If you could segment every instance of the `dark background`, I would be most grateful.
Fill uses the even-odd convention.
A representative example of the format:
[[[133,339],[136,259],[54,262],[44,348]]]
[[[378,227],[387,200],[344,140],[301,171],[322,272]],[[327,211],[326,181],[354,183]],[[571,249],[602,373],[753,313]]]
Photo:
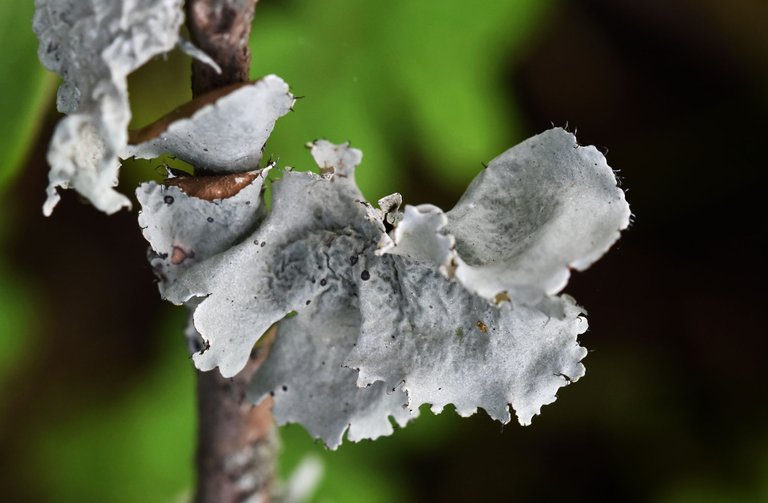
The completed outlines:
[[[456,21],[434,23],[454,39],[443,38],[447,52],[488,34],[466,19],[457,2],[426,2],[427,15],[397,27],[384,5],[372,16],[355,2],[262,1],[254,25],[254,75],[275,71],[307,95],[293,116],[304,113],[305,102],[347,101],[336,118],[305,105],[311,135],[290,138],[300,152],[285,160],[310,165],[301,144],[320,135],[338,141],[349,138],[366,152],[368,137],[373,152],[361,169],[391,170],[391,178],[361,182],[376,189],[370,200],[397,189],[412,203],[430,202],[449,209],[483,162],[520,140],[557,124],[577,132],[580,143],[598,145],[618,171],[636,220],[618,244],[590,270],[576,275],[565,290],[589,310],[590,329],[581,340],[590,351],[585,378],[567,389],[527,428],[493,422],[482,413],[465,420],[448,411],[435,418],[429,412],[393,437],[326,452],[296,426],[284,429],[286,472],[308,451],[323,458],[327,470],[318,497],[324,501],[565,501],[768,502],[768,411],[764,381],[768,371],[765,320],[765,120],[768,110],[768,3],[761,1],[588,0],[548,2],[521,21],[493,22],[494,38],[518,40],[512,48],[494,43],[492,73],[494,113],[513,119],[496,129],[493,115],[471,115],[446,130],[493,130],[499,139],[466,137],[473,163],[454,168],[433,150],[444,148],[431,134],[407,82],[421,75],[404,60],[426,47],[437,55],[443,45],[413,36],[413,46],[377,48],[377,31],[354,27],[356,15],[385,31],[430,33],[432,17]],[[193,444],[192,373],[180,333],[184,315],[159,301],[133,211],[106,217],[67,192],[51,219],[40,216],[47,173],[45,151],[57,114],[45,113],[26,163],[3,192],[3,273],[0,336],[9,355],[0,374],[0,482],[4,501],[171,501],[189,485]],[[131,79],[138,120],[158,112],[153,100],[165,99],[163,111],[188,99],[173,90],[187,86],[186,59],[174,56]],[[332,77],[308,70],[328,54],[341,60],[333,78],[353,72],[365,87],[366,69],[375,68],[387,77],[347,100],[344,89],[324,82]],[[420,84],[450,96],[454,75],[435,72],[442,80]],[[472,69],[472,53],[456,58],[456,81]],[[136,167],[122,189],[129,194],[132,177],[157,176],[149,164]],[[375,59],[380,50],[396,52],[388,66]],[[354,115],[344,107],[373,107]],[[452,139],[444,151],[463,148]],[[287,143],[279,136],[268,150]],[[289,136],[302,126],[286,124]],[[481,1],[475,8],[479,19],[485,6]]]

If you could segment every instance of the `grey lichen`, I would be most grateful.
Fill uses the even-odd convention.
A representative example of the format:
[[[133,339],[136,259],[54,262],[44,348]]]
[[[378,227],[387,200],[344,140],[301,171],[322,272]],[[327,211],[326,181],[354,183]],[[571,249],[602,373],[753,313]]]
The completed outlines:
[[[271,132],[277,119],[289,112],[294,102],[286,83],[276,75],[269,75],[258,81],[237,88],[215,101],[197,110],[191,117],[178,120],[168,125],[167,129],[155,137],[136,145],[128,145],[124,151],[124,157],[155,158],[168,153],[193,165],[200,170],[215,173],[235,173],[255,168],[261,160],[263,147]]]
[[[142,184],[136,192],[137,198],[142,207],[139,217],[139,224],[145,238],[151,245],[150,262],[157,274],[164,280],[160,282],[161,289],[174,281],[179,272],[228,249],[246,234],[254,229],[256,225],[264,216],[264,208],[260,197],[269,167],[262,170],[229,176],[233,182],[244,186],[230,197],[221,197],[210,200],[195,196],[186,193],[182,185],[166,185],[150,182]]]
[[[629,224],[630,212],[622,190],[617,187],[616,179],[604,156],[594,147],[579,146],[574,135],[559,128],[554,128],[527,140],[497,157],[474,180],[456,206],[447,213],[446,233],[456,238],[456,277],[468,289],[487,299],[493,299],[502,292],[515,300],[534,303],[563,289],[567,283],[571,269],[584,270],[605,253]]]
[[[356,299],[339,291],[319,296],[300,315],[280,321],[279,336],[270,351],[270,355],[252,383],[249,395],[254,402],[258,402],[270,395],[274,397],[273,413],[279,424],[302,423],[314,437],[322,438],[328,447],[334,449],[341,444],[344,432],[348,429],[348,440],[372,439],[391,434],[394,430],[387,417],[392,417],[403,427],[414,415],[408,409],[408,397],[403,390],[389,390],[384,382],[375,382],[359,388],[356,384],[356,372],[344,365],[344,358],[354,347],[360,335],[361,313]]]
[[[423,404],[431,404],[433,412],[440,412],[447,404],[453,404],[458,414],[468,417],[481,407],[493,418],[505,423],[510,421],[509,403],[514,408],[521,424],[529,424],[541,407],[554,401],[557,389],[583,376],[585,367],[580,363],[587,351],[578,344],[577,337],[587,329],[587,323],[580,309],[567,297],[556,298],[564,310],[564,317],[552,317],[533,307],[505,302],[496,306],[464,289],[460,283],[447,279],[429,265],[398,257],[383,257],[371,267],[370,280],[359,283],[360,304],[364,317],[357,345],[346,358],[346,365],[359,369],[358,387],[383,381],[389,389],[402,389],[408,393],[410,409],[415,411]]]
[[[391,417],[402,427],[427,403],[437,413],[451,403],[462,417],[483,409],[494,419],[510,422],[512,406],[520,423],[528,425],[544,404],[554,402],[558,389],[584,376],[584,350],[577,339],[588,328],[583,310],[567,295],[558,296],[573,269],[586,269],[612,245],[629,222],[630,210],[605,159],[594,147],[580,147],[573,135],[557,127],[527,140],[492,160],[450,212],[433,205],[404,206],[398,193],[380,199],[377,208],[365,201],[353,178],[363,154],[357,149],[319,139],[309,145],[321,174],[287,171],[272,186],[272,210],[264,204],[264,182],[271,165],[259,169],[263,148],[277,120],[295,103],[286,82],[274,75],[208,93],[146,128],[128,135],[130,115],[126,76],[151,58],[176,46],[213,66],[213,60],[179,37],[183,0],[36,0],[34,28],[40,41],[40,60],[63,78],[56,105],[66,116],[57,127],[47,155],[51,168],[45,213],[49,215],[59,198],[58,188],[74,188],[107,214],[129,205],[129,199],[115,191],[120,157],[154,158],[167,153],[189,162],[203,175],[141,185],[136,194],[142,206],[139,222],[151,247],[149,259],[158,276],[161,296],[194,312],[188,331],[195,364],[201,370],[217,369],[228,378],[244,368],[258,339],[276,322],[279,333],[266,362],[252,380],[248,394],[257,403],[272,395],[277,422],[299,422],[333,449],[345,435],[352,441],[392,434]]]
[[[40,42],[38,54],[44,66],[60,75],[63,80],[57,95],[57,109],[66,115],[57,126],[46,157],[51,167],[44,213],[49,216],[59,200],[58,188],[74,188],[102,212],[113,213],[131,204],[128,198],[114,190],[117,183],[121,157],[128,140],[127,128],[131,117],[127,86],[127,76],[155,56],[169,51],[180,42],[179,29],[183,23],[182,0],[37,0],[33,28]],[[185,48],[199,56],[187,43]]]
[[[273,201],[272,210],[255,232],[224,252],[194,266],[164,287],[164,295],[174,303],[183,303],[194,297],[206,297],[195,312],[195,325],[208,341],[210,349],[194,356],[196,365],[205,371],[218,366],[223,376],[233,376],[243,367],[254,344],[266,329],[292,311],[301,312],[306,306],[306,302],[329,290],[346,290],[345,278],[341,273],[350,263],[350,257],[374,245],[378,238],[377,229],[366,220],[366,210],[352,176],[327,179],[311,173],[285,172],[282,179],[272,185]]]
[[[536,304],[546,296],[556,294],[567,284],[571,269],[585,270],[612,245],[629,223],[630,212],[622,190],[618,188],[614,174],[597,148],[578,146],[575,136],[558,127],[527,140],[494,159],[475,179],[455,207],[447,213],[432,205],[405,208],[404,218],[393,232],[382,239],[379,252],[435,261],[447,277],[455,277],[468,290],[490,300],[506,297],[529,304]]]
[[[216,367],[227,377],[241,370],[256,342],[272,323],[279,323],[277,340],[267,361],[252,382],[250,395],[256,402],[272,395],[277,422],[299,422],[333,449],[339,444],[346,429],[350,441],[391,434],[390,416],[403,426],[426,403],[437,413],[450,403],[465,417],[480,408],[503,423],[511,420],[510,404],[522,424],[529,424],[542,406],[555,400],[557,390],[585,375],[581,361],[587,352],[576,340],[588,327],[582,311],[569,296],[555,297],[550,264],[561,263],[564,269],[602,252],[626,224],[628,209],[611,170],[588,148],[577,147],[572,134],[554,128],[503,154],[476,180],[454,210],[446,213],[433,205],[407,206],[401,214],[399,194],[383,198],[378,209],[365,202],[354,181],[354,167],[363,159],[359,150],[318,140],[310,147],[323,176],[288,170],[273,186],[273,207],[252,232],[230,248],[194,264],[161,282],[161,292],[174,303],[195,302],[194,324],[207,342],[206,349],[194,355],[196,365],[205,371]],[[507,267],[536,265],[525,253],[537,254],[543,269],[517,273],[528,282],[515,282]],[[501,271],[491,282],[480,273],[459,275],[461,268],[481,268],[491,265]],[[540,159],[519,156],[533,145],[550,154]],[[589,214],[570,200],[584,193]],[[571,222],[560,241],[550,234],[559,232],[561,221]],[[557,206],[558,212],[536,209],[544,202]],[[543,187],[536,180],[558,182],[561,186]],[[491,249],[498,250],[498,260],[492,260]]]

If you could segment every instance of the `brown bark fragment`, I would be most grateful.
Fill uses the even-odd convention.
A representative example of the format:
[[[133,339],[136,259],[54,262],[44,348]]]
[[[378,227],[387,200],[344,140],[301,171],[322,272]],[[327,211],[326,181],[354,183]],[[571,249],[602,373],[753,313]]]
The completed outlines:
[[[260,175],[260,170],[250,172],[208,176],[185,176],[169,179],[163,182],[166,185],[179,187],[185,193],[190,196],[210,201],[218,199],[226,199],[235,195],[252,182]]]

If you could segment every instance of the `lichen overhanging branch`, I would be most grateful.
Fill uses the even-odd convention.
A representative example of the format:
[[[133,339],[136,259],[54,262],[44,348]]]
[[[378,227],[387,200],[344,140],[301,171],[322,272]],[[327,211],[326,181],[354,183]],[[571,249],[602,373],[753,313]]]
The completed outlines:
[[[69,114],[51,145],[51,207],[57,187],[73,186],[107,213],[117,210],[124,202],[112,188],[118,158],[176,155],[208,175],[203,183],[218,190],[193,190],[191,182],[143,183],[136,192],[142,207],[140,223],[153,251],[151,262],[161,279],[160,290],[166,299],[194,310],[194,328],[206,342],[193,360],[213,380],[237,375],[252,362],[254,345],[275,322],[280,333],[267,360],[248,382],[247,397],[267,408],[272,400],[277,422],[299,422],[334,449],[346,434],[351,441],[391,434],[390,416],[402,426],[414,418],[423,403],[438,412],[451,403],[460,415],[469,415],[481,408],[498,421],[509,422],[514,411],[520,423],[527,425],[543,406],[555,400],[558,389],[582,377],[584,351],[577,339],[587,328],[583,310],[563,291],[572,270],[584,270],[606,252],[629,222],[629,207],[604,156],[592,147],[580,147],[571,133],[555,127],[498,155],[474,180],[458,203],[449,212],[433,205],[404,206],[398,193],[379,200],[378,207],[365,201],[353,178],[363,154],[348,145],[317,141],[309,146],[321,174],[287,171],[273,186],[273,207],[267,212],[263,203],[265,176],[273,165],[260,166],[263,147],[277,120],[293,107],[294,100],[285,81],[272,74],[252,83],[247,82],[247,22],[230,8],[249,9],[244,1],[218,2],[192,1],[187,8],[195,49],[178,39],[179,0],[154,0],[166,10],[162,22],[142,16],[131,18],[137,29],[93,38],[95,46],[80,52],[95,59],[79,61],[80,48],[67,45],[69,24],[53,23],[49,8],[36,19],[43,60],[65,77],[61,109]],[[214,67],[193,71],[195,93],[218,92],[133,137],[126,134],[127,95],[123,88],[125,72],[177,43]],[[151,29],[158,42],[137,58],[109,44],[110,39],[132,43],[131,34]],[[101,95],[69,74],[56,58],[81,64],[95,80],[116,92]],[[100,30],[99,20],[84,9],[87,29]],[[64,4],[63,0],[39,0],[39,5]],[[218,36],[231,29],[231,38]]]

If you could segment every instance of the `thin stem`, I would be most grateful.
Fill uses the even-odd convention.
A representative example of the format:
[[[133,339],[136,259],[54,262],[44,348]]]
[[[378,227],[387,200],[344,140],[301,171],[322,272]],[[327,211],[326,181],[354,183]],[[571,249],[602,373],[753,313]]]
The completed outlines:
[[[195,60],[192,65],[192,87],[194,97],[234,83],[247,82],[249,78],[251,56],[248,43],[255,7],[257,0],[188,0],[186,4],[187,25],[192,41],[215,61],[221,68],[220,74],[205,63]]]
[[[232,379],[225,379],[215,370],[211,372],[199,372],[197,381],[199,426],[198,433],[197,467],[198,475],[195,503],[264,502],[269,501],[274,477],[278,446],[277,434],[271,413],[271,400],[266,400],[256,407],[245,398],[245,390],[251,377],[266,356],[266,351],[256,350],[245,369]]]
[[[247,384],[266,356],[266,349],[256,349],[244,370],[232,379],[224,379],[217,370],[197,373],[198,416],[197,479],[195,503],[224,503],[269,502],[274,477],[277,452],[277,433],[271,413],[271,400],[266,400],[256,407],[246,400]],[[193,42],[211,57],[222,69],[219,75],[209,66],[198,61],[192,63],[192,90],[195,97],[233,84],[249,81],[250,57],[248,42],[256,0],[187,0],[187,25]],[[267,348],[269,344],[261,344],[260,348]]]

